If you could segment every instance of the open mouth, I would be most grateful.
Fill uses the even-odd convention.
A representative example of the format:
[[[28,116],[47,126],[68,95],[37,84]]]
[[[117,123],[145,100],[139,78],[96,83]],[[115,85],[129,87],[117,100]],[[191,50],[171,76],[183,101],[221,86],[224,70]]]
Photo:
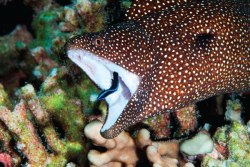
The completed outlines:
[[[131,98],[138,88],[141,78],[137,75],[106,59],[100,57],[99,56],[85,50],[77,49],[71,49],[67,51],[68,57],[82,69],[90,78],[95,84],[103,90],[105,90],[111,87],[113,73],[116,72],[119,74],[118,80],[119,84],[117,90],[105,98],[105,99],[108,104],[108,113],[104,124],[100,132],[107,130],[114,125],[116,121],[119,117],[127,104]]]

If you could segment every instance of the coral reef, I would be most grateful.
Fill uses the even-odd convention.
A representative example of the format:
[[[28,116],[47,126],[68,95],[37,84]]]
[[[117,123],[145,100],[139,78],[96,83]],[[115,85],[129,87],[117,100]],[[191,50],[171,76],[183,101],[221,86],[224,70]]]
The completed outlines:
[[[73,91],[68,86],[69,92],[65,92],[58,84],[60,77],[66,76],[65,68],[52,71],[51,76],[46,79],[42,86],[42,90],[39,92],[40,96],[37,96],[32,85],[27,85],[21,88],[18,94],[22,100],[17,104],[13,112],[3,106],[0,109],[1,114],[0,119],[11,133],[9,137],[15,137],[16,148],[27,158],[28,162],[26,162],[32,166],[44,166],[48,165],[53,166],[63,166],[72,160],[81,166],[85,163],[84,155],[86,152],[82,135],[84,123],[84,118],[82,114],[82,108],[80,100],[71,98],[67,93],[71,93]],[[12,151],[9,147],[9,140],[3,139],[5,148],[8,152]],[[13,163],[17,166],[20,162],[20,160]],[[57,130],[60,126],[63,130]],[[63,83],[66,87],[66,82]]]
[[[42,81],[44,81],[46,76],[48,76],[48,72],[53,68],[58,66],[58,64],[54,61],[48,57],[48,55],[43,47],[39,46],[30,50],[31,55],[34,59],[37,65],[34,67],[33,71],[33,75],[38,79]]]
[[[85,126],[84,132],[87,138],[91,139],[95,145],[104,147],[108,150],[106,152],[102,153],[98,151],[94,150],[90,150],[88,154],[88,158],[89,160],[93,165],[90,166],[120,166],[125,165],[129,167],[131,167],[135,166],[137,161],[138,161],[138,158],[136,154],[136,146],[134,141],[127,132],[122,132],[120,135],[113,139],[106,139],[101,136],[99,132],[101,128],[102,124],[102,123],[98,121],[94,121]]]
[[[231,121],[230,125],[226,125],[217,129],[213,137],[215,143],[215,147],[212,153],[206,155],[202,161],[202,166],[206,167],[215,166],[250,166],[250,139],[249,135],[248,126],[243,124],[242,118],[242,114],[243,110],[239,99],[234,99],[229,101],[228,99],[227,104],[225,116],[227,120]]]
[[[5,153],[0,153],[0,164],[1,162],[4,166],[5,167],[12,167],[13,166],[11,156]]]
[[[0,62],[0,66],[2,67],[0,71],[0,76],[2,76],[7,73],[14,69],[14,68],[18,68],[18,59],[20,58],[21,54],[20,52],[26,48],[28,44],[33,40],[32,36],[24,26],[18,26],[8,35],[7,35],[0,37],[0,57],[1,61]]]
[[[59,58],[62,53],[62,48],[67,40],[70,36],[84,32],[97,31],[103,28],[106,23],[107,25],[107,17],[112,14],[103,9],[109,4],[104,0],[95,1],[83,0],[72,1],[72,4],[61,6],[52,0],[39,1],[25,0],[24,4],[31,7],[35,12],[32,24],[34,38],[24,25],[17,25],[16,29],[11,33],[4,36],[0,37],[0,56],[1,60],[0,81],[6,88],[8,92],[15,90],[20,87],[23,80],[34,83],[41,82],[49,75],[50,71],[53,67],[58,67]],[[9,74],[12,76],[10,79]]]
[[[155,139],[168,138],[172,137],[173,138],[179,138],[192,132],[196,130],[197,124],[198,112],[195,105],[191,105],[186,107],[185,107],[178,110],[173,113],[168,112],[159,116],[151,117],[147,119],[144,123],[149,126],[150,129],[152,129],[154,136]]]
[[[137,134],[133,138],[128,132],[123,132],[119,135],[113,139],[106,139],[101,136],[99,132],[103,124],[99,121],[94,120],[85,126],[84,132],[87,138],[90,139],[95,146],[106,148],[106,151],[102,152],[95,150],[90,150],[88,154],[88,158],[91,163],[91,166],[95,167],[100,166],[113,166],[118,167],[124,165],[134,167],[138,161],[140,157],[138,154],[138,149],[145,151],[148,159],[154,167],[176,167],[180,165],[182,166],[191,167],[194,165],[190,162],[187,162],[179,157],[179,142],[181,142],[177,140],[167,141],[152,141],[150,138],[150,132],[146,129],[140,129]],[[194,147],[197,143],[191,143]],[[199,141],[204,141],[203,139]]]
[[[175,112],[149,118],[144,123],[149,130],[143,129],[140,125],[134,129],[122,133],[116,138],[107,140],[100,136],[99,131],[102,123],[98,121],[91,121],[96,119],[103,120],[108,108],[104,101],[95,102],[99,92],[95,85],[70,62],[62,60],[63,47],[68,38],[79,33],[95,32],[120,19],[122,13],[131,5],[131,1],[127,0],[118,1],[108,0],[73,0],[64,6],[53,0],[36,1],[32,0],[23,0],[24,4],[32,8],[34,12],[33,20],[31,24],[32,32],[29,32],[30,28],[19,24],[11,33],[0,37],[0,150],[0,164],[6,167],[23,166],[41,167],[46,166],[88,166],[89,162],[93,166],[143,166],[149,165],[167,167],[181,166],[192,167],[200,161],[202,166],[250,166],[250,149],[249,136],[250,122],[245,126],[242,112],[243,104],[238,100],[232,100],[228,101],[225,115],[230,124],[219,127],[213,136],[214,148],[211,153],[197,152],[193,157],[192,161],[188,162],[190,157],[183,159],[183,152],[186,152],[179,143],[186,143],[191,148],[197,144],[193,141],[199,138],[198,142],[207,142],[211,145],[210,135],[199,137],[203,133],[196,129],[201,126],[198,122],[199,115],[198,110],[194,105],[186,107]],[[202,153],[202,157],[196,155]]]
[[[32,80],[32,77],[28,77],[31,75],[31,72],[35,65],[35,63],[32,58],[28,55],[28,46],[31,42],[33,38],[30,32],[28,32],[27,27],[18,25],[10,34],[0,37],[0,60],[1,58],[0,64],[1,68],[0,73],[0,83],[7,87],[7,92],[13,93],[13,90],[20,86],[20,80],[28,79],[26,80]]]
[[[218,128],[218,129],[215,134],[214,133],[213,139],[215,142],[215,148],[212,153],[209,154],[205,156],[202,162],[202,166],[206,167],[217,166],[234,166],[245,167],[250,165],[250,143],[249,134],[247,130],[247,127],[238,122],[234,121],[229,125],[222,127]]]
[[[137,144],[141,149],[146,150],[147,158],[152,162],[154,167],[177,167],[178,165],[179,141],[158,142],[154,142],[150,139],[150,135],[149,131],[145,129],[141,129],[138,133],[137,140],[136,138]]]
[[[210,136],[208,132],[204,130],[201,131],[195,135],[192,139],[186,140],[180,144],[180,151],[185,154],[191,156],[189,155],[193,156],[201,154],[204,154],[212,152],[214,145],[213,141]]]
[[[105,0],[90,1],[86,0],[77,0],[76,5],[77,13],[80,15],[83,22],[86,25],[84,29],[85,29],[86,32],[93,32],[101,30],[104,26],[106,21],[105,21],[107,16],[107,12],[104,11],[104,7],[107,5],[107,1]]]
[[[1,42],[0,47],[1,66],[0,75],[0,98],[1,113],[0,120],[0,139],[1,143],[0,160],[5,162],[5,166],[17,166],[21,165],[42,166],[64,166],[67,164],[83,166],[86,164],[86,144],[83,138],[83,128],[87,117],[93,109],[95,104],[91,101],[90,96],[97,94],[98,90],[84,75],[77,74],[77,70],[73,69],[78,77],[73,80],[69,73],[65,67],[59,67],[61,50],[67,38],[73,34],[83,32],[100,30],[106,23],[107,14],[104,8],[108,3],[105,1],[72,1],[72,5],[60,6],[54,0],[39,1],[25,0],[24,3],[32,8],[35,12],[32,25],[34,36],[23,26],[18,25],[13,32],[4,36],[0,37]],[[20,88],[24,80],[33,83]]]
[[[234,99],[236,100],[228,100],[227,103],[226,111],[225,116],[226,120],[229,120],[241,122],[243,121],[241,117],[242,111],[242,106],[239,99]]]
[[[0,106],[4,105],[10,108],[12,108],[12,105],[10,99],[8,98],[8,94],[6,93],[2,84],[0,82]]]

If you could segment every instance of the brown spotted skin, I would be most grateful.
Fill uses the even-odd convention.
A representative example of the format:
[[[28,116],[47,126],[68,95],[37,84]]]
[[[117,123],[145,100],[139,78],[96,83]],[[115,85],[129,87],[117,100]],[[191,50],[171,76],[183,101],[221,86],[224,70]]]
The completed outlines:
[[[233,92],[241,92],[250,89],[250,60],[249,23],[248,16],[241,13],[234,4],[226,3],[211,3],[198,1],[200,3],[183,3],[170,7],[165,10],[159,7],[159,11],[155,10],[146,14],[142,17],[138,17],[139,12],[132,9],[127,22],[112,26],[98,33],[79,36],[69,41],[67,45],[67,49],[74,48],[82,48],[110,60],[142,77],[142,80],[137,91],[127,105],[123,112],[114,126],[101,134],[107,138],[112,138],[116,136],[124,129],[151,116],[165,112],[172,111],[196,102],[218,94]],[[98,43],[98,39],[102,42]]]

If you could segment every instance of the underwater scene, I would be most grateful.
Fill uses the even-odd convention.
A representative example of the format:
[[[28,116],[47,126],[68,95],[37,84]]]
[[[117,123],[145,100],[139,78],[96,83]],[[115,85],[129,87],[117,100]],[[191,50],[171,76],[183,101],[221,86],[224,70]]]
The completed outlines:
[[[0,167],[171,167],[250,167],[250,4],[248,0],[81,0],[0,0]]]

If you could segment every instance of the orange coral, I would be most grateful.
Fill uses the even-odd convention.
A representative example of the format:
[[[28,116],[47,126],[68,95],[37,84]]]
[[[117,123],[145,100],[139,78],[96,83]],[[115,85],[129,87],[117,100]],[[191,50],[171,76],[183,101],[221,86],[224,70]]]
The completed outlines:
[[[178,161],[179,146],[179,142],[178,141],[160,142],[153,142],[150,138],[150,132],[148,131],[149,130],[143,129],[139,131],[137,138],[137,144],[140,148],[145,149],[146,149],[146,153],[148,158],[153,164],[154,167],[177,167]]]
[[[135,166],[137,161],[138,161],[138,158],[136,154],[136,146],[134,141],[132,137],[126,132],[122,132],[120,135],[113,139],[106,139],[101,136],[99,132],[101,128],[102,124],[102,123],[98,121],[94,121],[85,126],[84,132],[87,138],[91,139],[95,145],[104,147],[108,150],[106,152],[102,153],[98,151],[94,150],[90,150],[89,154],[88,152],[88,157],[89,161],[94,165],[91,166],[95,167],[99,166],[114,167],[122,166],[124,164],[129,167],[131,167]]]

